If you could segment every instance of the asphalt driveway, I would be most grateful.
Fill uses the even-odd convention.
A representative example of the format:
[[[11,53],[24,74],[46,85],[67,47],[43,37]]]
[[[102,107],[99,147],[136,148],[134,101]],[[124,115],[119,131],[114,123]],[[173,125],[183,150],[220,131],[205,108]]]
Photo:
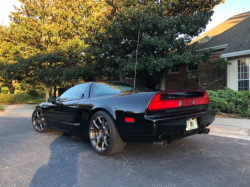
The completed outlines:
[[[135,144],[131,143],[127,144],[123,152],[119,154],[111,156],[100,156],[95,153],[88,142],[75,137],[64,135],[60,132],[54,130],[44,134],[37,133],[33,129],[30,118],[24,117],[0,117],[0,187],[19,186],[103,186],[173,186],[222,186],[244,186],[248,187],[250,183],[250,156],[249,141],[206,135],[197,135],[176,141],[164,148],[149,144]]]

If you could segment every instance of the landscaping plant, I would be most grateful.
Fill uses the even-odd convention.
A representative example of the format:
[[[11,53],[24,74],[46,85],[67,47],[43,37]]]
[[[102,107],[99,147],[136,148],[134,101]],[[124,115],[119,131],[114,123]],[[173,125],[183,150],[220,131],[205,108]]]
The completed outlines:
[[[250,117],[250,98],[247,93],[240,91],[235,91],[229,88],[225,88],[225,90],[212,91],[208,91],[209,96],[210,100],[210,107],[214,109],[216,112],[217,113],[221,112],[226,113],[234,113],[242,115],[244,117]]]

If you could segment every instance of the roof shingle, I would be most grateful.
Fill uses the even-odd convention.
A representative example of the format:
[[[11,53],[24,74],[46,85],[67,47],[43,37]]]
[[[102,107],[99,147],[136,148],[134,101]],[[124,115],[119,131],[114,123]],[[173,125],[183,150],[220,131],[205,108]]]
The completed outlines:
[[[203,34],[192,41],[192,44],[195,44],[195,48],[198,49],[203,49],[221,45],[228,44],[227,48],[223,51],[223,54],[228,53],[247,50],[250,50],[250,11],[240,14],[236,15],[230,18],[224,22]],[[212,39],[205,43],[198,43],[199,39],[200,39],[205,36],[213,37],[212,38]]]

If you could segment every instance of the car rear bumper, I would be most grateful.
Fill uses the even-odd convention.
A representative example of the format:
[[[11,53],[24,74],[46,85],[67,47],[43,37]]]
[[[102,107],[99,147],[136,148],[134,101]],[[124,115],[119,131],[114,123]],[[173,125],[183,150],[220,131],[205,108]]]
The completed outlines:
[[[141,122],[140,129],[140,134],[131,134],[129,135],[121,134],[122,139],[125,141],[130,142],[134,142],[149,143],[166,140],[170,143],[174,140],[189,136],[196,134],[205,133],[207,134],[210,131],[206,127],[210,125],[215,119],[215,112],[211,109],[207,109],[209,110],[197,113],[195,113],[190,115],[180,116],[168,118],[152,119],[145,117],[145,119]],[[192,119],[196,118],[198,123],[198,128],[193,130],[187,131],[186,130],[186,124],[188,119],[190,119],[191,117]]]

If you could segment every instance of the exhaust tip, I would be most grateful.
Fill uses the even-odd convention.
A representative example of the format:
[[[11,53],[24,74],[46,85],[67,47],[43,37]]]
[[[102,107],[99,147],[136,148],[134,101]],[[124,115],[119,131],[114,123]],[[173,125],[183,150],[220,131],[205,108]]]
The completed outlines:
[[[163,141],[155,142],[152,143],[155,145],[163,147],[167,146],[167,144],[168,144],[166,140]]]
[[[203,131],[204,134],[208,134],[210,131],[211,130],[207,128],[206,127]]]

